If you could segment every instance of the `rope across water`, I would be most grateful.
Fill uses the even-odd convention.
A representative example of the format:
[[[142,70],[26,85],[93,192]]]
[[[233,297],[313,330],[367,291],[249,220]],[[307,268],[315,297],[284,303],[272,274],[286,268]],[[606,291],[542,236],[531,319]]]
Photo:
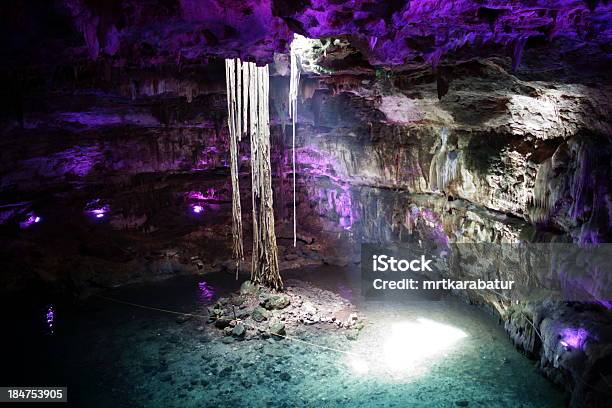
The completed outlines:
[[[198,313],[189,313],[181,312],[134,303],[102,295],[93,295],[104,300],[117,303],[148,310],[161,312],[176,315],[188,316],[193,317],[197,317],[209,320],[210,319],[215,320],[214,318]],[[268,330],[264,331],[272,336],[280,337],[288,340],[297,342],[321,349],[355,357],[364,358],[366,357],[360,354],[318,344],[292,336],[273,333]],[[245,327],[256,330],[261,330],[254,326],[250,325],[239,319],[235,319],[241,322]]]

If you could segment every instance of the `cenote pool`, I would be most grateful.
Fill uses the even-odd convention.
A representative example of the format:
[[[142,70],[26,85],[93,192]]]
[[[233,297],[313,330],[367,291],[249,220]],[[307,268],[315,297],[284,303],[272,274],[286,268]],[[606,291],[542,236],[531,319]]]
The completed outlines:
[[[501,327],[483,311],[452,298],[439,301],[389,302],[363,302],[348,269],[316,268],[288,272],[288,279],[299,277],[339,294],[357,305],[360,316],[366,323],[357,338],[348,339],[346,333],[322,323],[302,326],[286,333],[299,340],[254,337],[241,341],[224,338],[215,327],[199,317],[180,322],[174,314],[139,308],[94,297],[79,304],[65,304],[41,293],[31,294],[38,299],[3,299],[4,383],[10,378],[14,384],[68,386],[69,405],[87,407],[505,407],[560,407],[565,405],[564,395],[535,370],[534,362],[515,351]],[[227,277],[221,273],[197,277],[177,277],[158,283],[134,285],[104,292],[105,296],[133,303],[177,311],[202,313],[219,298],[237,289],[240,283],[228,283]]]

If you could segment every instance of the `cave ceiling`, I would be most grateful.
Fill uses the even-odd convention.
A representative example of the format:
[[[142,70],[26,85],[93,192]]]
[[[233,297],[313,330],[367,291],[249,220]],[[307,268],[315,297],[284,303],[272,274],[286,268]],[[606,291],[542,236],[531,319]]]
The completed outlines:
[[[478,58],[499,57],[508,58],[515,70],[522,62],[524,70],[534,73],[553,70],[561,75],[588,75],[609,69],[612,5],[605,1],[564,0],[476,1],[461,0],[373,1],[306,0],[291,2],[275,0],[135,0],[121,1],[65,0],[51,1],[37,0],[34,8],[25,1],[2,6],[3,54],[5,65],[84,61],[104,59],[116,67],[204,65],[214,58],[239,57],[262,64],[272,62],[276,53],[286,53],[294,33],[321,39],[324,52],[334,53],[334,40],[351,44],[350,64],[393,69],[421,69]],[[26,31],[20,36],[6,35],[13,30]]]

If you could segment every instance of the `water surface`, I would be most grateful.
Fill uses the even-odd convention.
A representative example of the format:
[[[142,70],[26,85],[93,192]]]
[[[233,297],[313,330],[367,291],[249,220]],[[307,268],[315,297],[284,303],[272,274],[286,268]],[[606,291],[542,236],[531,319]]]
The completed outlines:
[[[2,385],[68,385],[70,405],[89,407],[452,407],[559,407],[565,405],[563,393],[538,374],[533,363],[515,350],[498,324],[481,310],[452,298],[434,302],[365,302],[359,298],[358,278],[354,270],[326,267],[289,271],[285,277],[309,280],[356,303],[367,323],[356,340],[348,340],[344,330],[331,330],[324,324],[305,326],[290,334],[308,342],[332,348],[336,351],[288,340],[261,339],[227,344],[221,342],[215,329],[197,318],[179,324],[173,314],[138,308],[93,297],[80,304],[62,303],[43,291],[2,301],[4,349],[6,353]],[[105,292],[106,296],[148,306],[184,312],[202,311],[220,296],[225,296],[239,287],[228,275],[213,274],[200,277],[178,277],[156,283],[133,285]],[[49,323],[50,307],[53,321]]]

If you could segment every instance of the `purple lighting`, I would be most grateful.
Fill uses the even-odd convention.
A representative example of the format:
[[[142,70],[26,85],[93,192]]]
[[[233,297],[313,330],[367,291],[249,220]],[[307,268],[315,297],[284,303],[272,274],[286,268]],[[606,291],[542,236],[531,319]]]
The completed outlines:
[[[588,336],[588,332],[582,328],[564,328],[560,333],[561,338],[559,343],[565,347],[571,348],[582,349],[586,340]]]
[[[189,199],[206,201],[209,200],[214,200],[217,194],[214,188],[208,188],[205,194],[200,191],[191,191],[186,194]]]
[[[54,334],[54,330],[55,312],[54,307],[53,305],[49,305],[46,310],[44,318],[49,334]]]
[[[200,300],[205,301],[207,302],[212,300],[214,298],[215,294],[213,287],[205,281],[202,281],[198,283],[199,295]]]
[[[110,212],[110,206],[107,204],[102,204],[100,199],[96,199],[91,201],[87,204],[85,212],[98,219],[104,218],[106,214]]]
[[[109,210],[108,206],[103,206],[105,207],[97,208],[93,209],[89,211],[95,218],[103,218]]]
[[[198,214],[202,212],[203,212],[204,208],[200,205],[195,205],[191,207],[194,213]]]
[[[29,213],[27,218],[23,221],[19,223],[20,227],[20,228],[24,229],[28,228],[34,224],[39,223],[42,219],[41,217],[36,215],[33,213]]]

